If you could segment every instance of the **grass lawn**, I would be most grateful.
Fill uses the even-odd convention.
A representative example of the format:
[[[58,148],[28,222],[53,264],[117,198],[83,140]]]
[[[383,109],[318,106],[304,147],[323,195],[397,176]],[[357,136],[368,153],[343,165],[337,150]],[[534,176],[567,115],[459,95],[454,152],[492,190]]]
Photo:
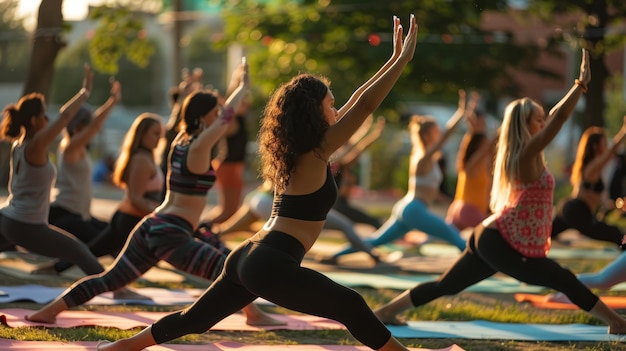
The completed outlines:
[[[462,321],[482,319],[497,322],[534,323],[579,323],[602,325],[602,323],[581,311],[543,310],[515,302],[511,294],[481,294],[465,292],[455,296],[440,298],[426,305],[408,311],[402,316],[409,320],[449,320]],[[252,344],[326,344],[361,345],[345,331],[268,331],[266,332],[210,332],[199,335],[191,335],[175,340],[174,343],[207,343],[221,341],[234,341]],[[626,343],[610,342],[524,342],[505,340],[431,339],[399,339],[407,347],[441,348],[457,344],[466,350],[487,351],[528,350],[553,351],[562,350],[586,350],[590,351],[611,350],[626,350]],[[12,339],[47,341],[93,341],[105,339],[112,340],[135,334],[140,330],[121,330],[114,328],[92,327],[70,328],[12,328],[0,327],[0,337]],[[397,295],[400,291],[388,289],[363,289],[356,289],[363,295],[370,306],[374,308],[388,301]],[[577,259],[560,261],[575,272],[588,272],[597,270],[610,261],[604,260]],[[183,306],[156,307],[152,306],[81,306],[76,309],[88,309],[126,311],[136,311],[140,310],[161,311],[177,310]],[[0,274],[0,285],[14,285],[39,283],[34,275],[31,282],[4,274]],[[182,285],[152,284],[149,286],[180,288],[206,286],[195,280],[186,280]],[[31,303],[0,304],[0,308],[22,308],[37,309],[39,305]],[[267,311],[278,313],[295,313],[279,307],[265,307]],[[133,283],[133,287],[146,287],[145,283]]]

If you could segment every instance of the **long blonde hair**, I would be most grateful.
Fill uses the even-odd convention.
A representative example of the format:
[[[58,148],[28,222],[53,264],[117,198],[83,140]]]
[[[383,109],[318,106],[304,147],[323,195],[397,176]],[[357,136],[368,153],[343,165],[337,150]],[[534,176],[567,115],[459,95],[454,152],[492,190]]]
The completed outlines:
[[[521,152],[526,145],[531,136],[530,132],[528,128],[528,123],[534,112],[543,107],[529,98],[522,98],[510,102],[505,109],[504,116],[497,145],[497,149],[494,164],[494,170],[493,181],[490,200],[490,209],[495,213],[504,208],[507,203],[512,190],[512,182],[520,176],[520,165],[519,161]],[[543,152],[541,152],[541,160],[545,163]]]
[[[123,143],[118,158],[117,158],[112,176],[112,182],[119,187],[125,187],[126,181],[126,171],[130,160],[133,154],[144,148],[141,144],[143,137],[152,126],[162,123],[160,116],[150,113],[143,113],[137,117],[125,135]],[[146,150],[154,155],[155,150]]]
[[[583,180],[583,171],[586,165],[587,165],[596,157],[595,148],[601,143],[606,142],[606,137],[605,130],[602,128],[597,126],[593,126],[587,128],[582,135],[578,145],[575,161],[572,167],[570,182],[572,186],[577,186],[579,182]]]

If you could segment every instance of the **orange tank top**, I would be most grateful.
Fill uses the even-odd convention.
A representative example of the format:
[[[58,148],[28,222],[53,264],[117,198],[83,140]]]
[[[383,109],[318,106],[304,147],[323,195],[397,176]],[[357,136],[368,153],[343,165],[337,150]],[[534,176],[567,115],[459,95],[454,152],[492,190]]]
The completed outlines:
[[[489,170],[485,167],[471,176],[470,176],[464,171],[460,171],[458,175],[457,184],[455,195],[455,200],[459,200],[472,205],[481,210],[487,213],[489,205],[489,193],[491,185],[491,178],[489,174]]]
[[[527,257],[537,258],[546,257],[550,249],[551,243],[551,235],[553,196],[555,184],[554,178],[545,167],[542,175],[532,183],[524,184],[516,180],[513,183],[512,191],[507,205],[496,214],[496,225],[503,238],[518,252]]]

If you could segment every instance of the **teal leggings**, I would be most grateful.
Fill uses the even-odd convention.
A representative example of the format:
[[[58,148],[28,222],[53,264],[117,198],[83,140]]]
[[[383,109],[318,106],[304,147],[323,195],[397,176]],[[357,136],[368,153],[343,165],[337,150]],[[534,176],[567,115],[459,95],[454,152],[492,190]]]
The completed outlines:
[[[390,243],[401,238],[410,231],[417,230],[426,233],[426,234],[449,242],[454,245],[462,251],[466,248],[466,242],[460,235],[459,231],[452,225],[445,222],[444,219],[429,211],[427,205],[420,201],[405,197],[397,202],[394,206],[390,217],[376,232],[377,236],[373,239],[364,240],[365,242],[375,247]],[[350,247],[334,255],[337,257],[346,254],[356,252],[356,248]]]

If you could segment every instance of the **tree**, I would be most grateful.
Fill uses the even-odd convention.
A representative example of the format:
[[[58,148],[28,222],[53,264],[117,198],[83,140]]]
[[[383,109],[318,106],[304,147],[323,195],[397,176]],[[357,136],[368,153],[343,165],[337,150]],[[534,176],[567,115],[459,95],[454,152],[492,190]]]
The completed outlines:
[[[626,21],[626,2],[622,0],[572,0],[568,1],[548,0],[535,0],[530,3],[530,8],[534,13],[538,14],[548,21],[553,14],[578,13],[577,19],[572,27],[572,31],[564,34],[563,39],[570,41],[577,46],[581,46],[590,50],[590,62],[592,77],[586,97],[585,111],[582,125],[583,129],[592,125],[605,126],[604,115],[606,104],[605,91],[608,85],[607,80],[611,74],[608,69],[605,62],[607,54],[623,48],[626,41],[626,34],[623,28]],[[617,30],[610,31],[612,27]]]
[[[22,82],[26,73],[27,61],[30,54],[30,47],[26,41],[28,34],[23,24],[24,19],[17,16],[18,0],[8,0],[0,2],[0,70],[2,74],[1,80],[5,82]]]
[[[132,11],[136,9],[156,9],[160,1],[154,0],[146,0],[139,3],[130,0],[113,2],[116,6],[111,7],[106,3],[92,13],[93,18],[99,20],[99,25],[90,45],[90,57],[96,69],[102,71],[110,73],[117,72],[119,60],[124,56],[130,61],[138,65],[147,65],[154,51],[154,47],[142,35],[143,26],[140,20],[136,19]],[[59,53],[66,45],[63,36],[66,26],[64,22],[62,11],[63,0],[42,0],[39,5],[36,29],[32,36],[32,50],[25,82],[23,89],[23,95],[32,92],[42,93],[48,100],[54,76],[55,62]],[[8,179],[8,157],[9,149],[3,146],[0,150],[0,182],[5,186]]]
[[[457,1],[417,0],[394,1],[356,0],[327,1],[305,0],[295,2],[286,0],[267,2],[241,0],[226,3],[224,44],[238,42],[248,46],[251,70],[255,75],[255,87],[265,96],[281,83],[300,71],[316,72],[334,78],[333,91],[338,101],[345,101],[353,90],[389,57],[391,46],[392,15],[403,15],[402,22],[406,25],[410,13],[415,12],[420,29],[418,48],[414,59],[406,70],[406,75],[383,103],[389,118],[395,113],[396,102],[402,100],[431,99],[433,95],[454,97],[459,88],[486,90],[494,95],[515,94],[517,89],[514,79],[508,79],[507,65],[534,71],[534,59],[543,48],[531,45],[521,46],[514,44],[510,33],[492,33],[481,30],[481,13],[490,10],[497,11],[506,8],[506,0]]]
[[[62,6],[63,0],[48,0],[41,1],[38,12],[38,19],[36,29],[33,35],[33,46],[27,75],[23,90],[23,95],[32,92],[38,92],[47,97],[49,93],[52,83],[54,68],[54,62],[59,52],[65,45],[63,38],[63,23]]]

